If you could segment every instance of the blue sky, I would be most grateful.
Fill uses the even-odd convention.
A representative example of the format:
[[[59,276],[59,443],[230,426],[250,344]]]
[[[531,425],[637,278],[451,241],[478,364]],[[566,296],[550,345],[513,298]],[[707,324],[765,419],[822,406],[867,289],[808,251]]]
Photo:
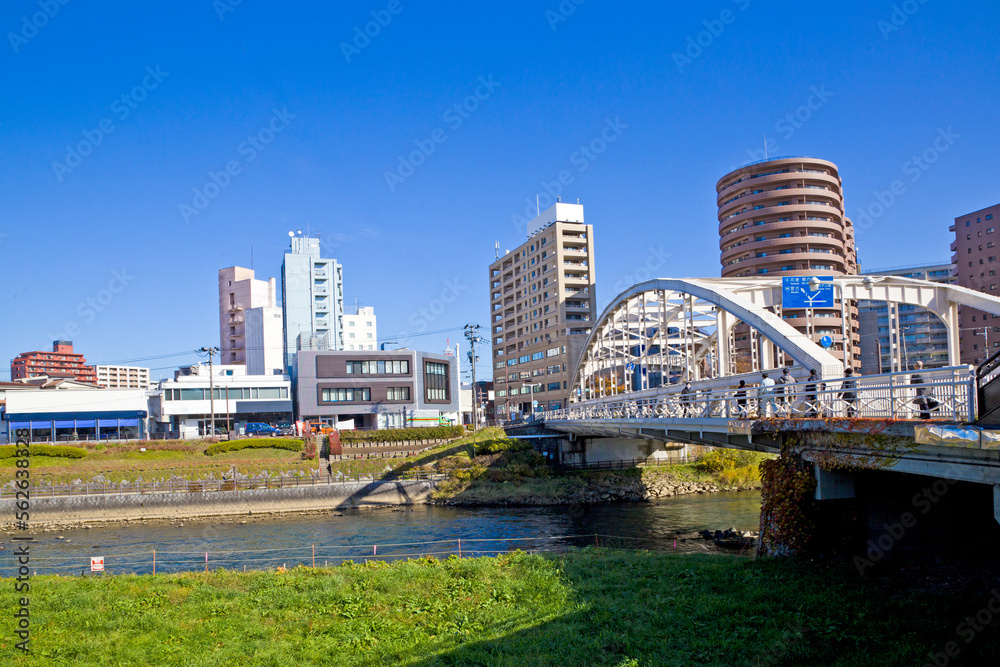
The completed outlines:
[[[865,269],[947,260],[953,217],[1000,202],[1000,125],[997,121],[1000,11],[995,2],[846,1],[832,5],[735,0],[638,6],[594,0],[485,3],[436,2],[266,3],[255,0],[205,0],[164,3],[10,0],[1,11],[0,171],[1,378],[8,377],[7,360],[26,350],[43,349],[66,331],[91,362],[141,359],[159,375],[194,356],[167,356],[218,342],[216,271],[253,260],[259,277],[277,276],[289,230],[312,230],[344,267],[347,302],[376,307],[382,337],[423,334],[489,321],[487,269],[498,241],[503,252],[523,239],[514,219],[566,169],[573,181],[561,191],[565,201],[580,199],[595,230],[598,301],[603,306],[621,288],[649,275],[688,277],[720,274],[714,183],[727,171],[760,156],[767,136],[771,155],[809,155],[835,161],[841,169],[849,215],[876,211],[858,242]],[[410,338],[415,347],[439,351],[455,331]],[[898,179],[906,190],[888,206],[871,208]],[[599,154],[579,152],[603,135],[614,138]],[[399,162],[424,146],[412,173]]]

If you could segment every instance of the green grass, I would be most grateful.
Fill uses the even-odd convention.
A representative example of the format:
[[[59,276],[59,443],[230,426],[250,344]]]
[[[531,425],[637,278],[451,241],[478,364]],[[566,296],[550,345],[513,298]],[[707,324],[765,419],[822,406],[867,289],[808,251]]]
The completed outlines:
[[[495,558],[346,565],[328,570],[300,568],[284,573],[239,573],[220,571],[204,574],[33,579],[31,592],[32,658],[16,655],[8,631],[0,640],[0,663],[12,665],[242,665],[403,665],[425,667],[441,665],[604,665],[617,667],[703,664],[720,665],[916,665],[955,638],[955,625],[984,606],[988,593],[974,597],[946,587],[947,593],[920,593],[903,581],[860,581],[848,566],[729,557],[619,552],[589,549],[556,558],[518,554]],[[963,663],[991,664],[1000,648],[1000,632],[983,632],[970,644],[960,641]],[[10,620],[15,603],[10,579],[0,581],[3,616]]]

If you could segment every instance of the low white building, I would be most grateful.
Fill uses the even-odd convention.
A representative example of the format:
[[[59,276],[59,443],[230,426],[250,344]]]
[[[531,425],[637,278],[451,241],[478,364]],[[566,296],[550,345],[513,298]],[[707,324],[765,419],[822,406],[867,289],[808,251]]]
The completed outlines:
[[[162,380],[159,385],[159,395],[150,400],[150,412],[156,423],[156,432],[168,432],[179,438],[195,438],[210,434],[211,416],[214,408],[216,430],[233,430],[238,432],[249,422],[262,422],[270,424],[291,423],[293,419],[290,379],[283,375],[248,375],[244,365],[213,365],[211,376],[208,364],[199,364],[178,369],[173,380]]]
[[[93,440],[124,440],[145,438],[147,434],[148,391],[138,389],[102,389],[93,387],[70,390],[46,389],[36,386],[29,389],[13,391],[7,388],[2,418],[11,441],[23,436],[33,442],[63,442]]]

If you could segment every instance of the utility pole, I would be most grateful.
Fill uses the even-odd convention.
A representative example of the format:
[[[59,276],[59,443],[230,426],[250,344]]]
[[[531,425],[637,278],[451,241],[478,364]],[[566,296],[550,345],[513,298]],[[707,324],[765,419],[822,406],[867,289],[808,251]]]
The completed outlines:
[[[479,424],[478,417],[478,408],[476,400],[476,363],[478,360],[475,350],[475,346],[477,342],[483,342],[486,340],[478,334],[482,328],[477,324],[468,324],[464,326],[465,336],[470,342],[470,348],[469,356],[472,374],[472,388],[473,392],[472,411],[472,420],[475,431]]]
[[[213,355],[220,352],[218,347],[203,347],[198,351],[204,354],[208,354],[209,358],[210,376],[210,402],[211,420],[210,433],[209,438],[214,437],[215,425],[214,394],[214,382],[213,359]]]

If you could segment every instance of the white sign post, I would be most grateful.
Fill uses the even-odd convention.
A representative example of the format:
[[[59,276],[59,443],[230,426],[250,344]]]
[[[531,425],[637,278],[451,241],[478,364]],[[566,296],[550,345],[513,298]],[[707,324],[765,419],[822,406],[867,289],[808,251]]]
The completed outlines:
[[[104,572],[104,557],[102,556],[100,557],[91,557],[91,572]]]

